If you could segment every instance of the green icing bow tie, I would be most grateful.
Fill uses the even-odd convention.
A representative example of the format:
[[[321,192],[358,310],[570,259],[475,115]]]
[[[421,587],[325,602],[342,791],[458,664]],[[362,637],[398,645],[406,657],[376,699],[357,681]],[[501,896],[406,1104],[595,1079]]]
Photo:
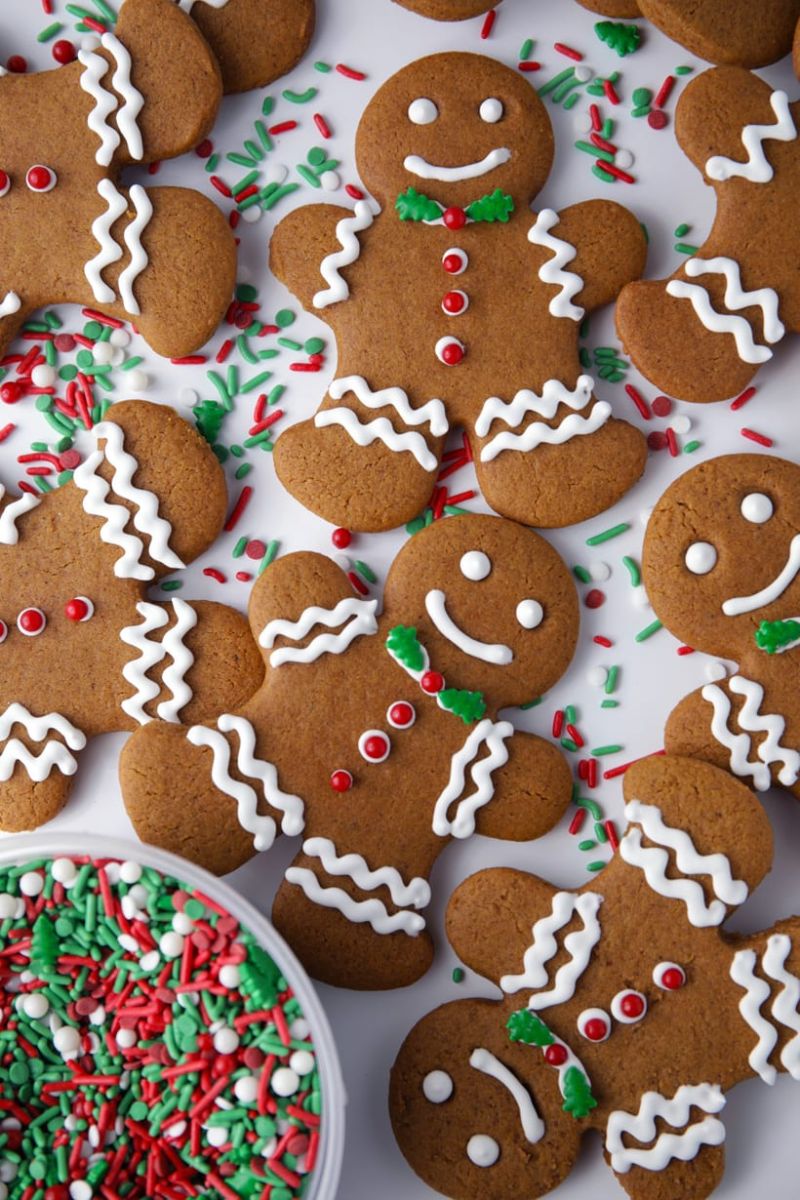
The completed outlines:
[[[417,191],[414,187],[410,187],[397,197],[395,207],[401,221],[432,222],[440,221],[447,210],[446,206]],[[507,223],[515,208],[514,202],[511,196],[497,189],[471,202],[463,211],[471,221],[490,223],[498,222]]]
[[[778,653],[795,645],[800,641],[800,622],[794,618],[789,620],[762,621],[754,636],[757,646],[769,654]]]

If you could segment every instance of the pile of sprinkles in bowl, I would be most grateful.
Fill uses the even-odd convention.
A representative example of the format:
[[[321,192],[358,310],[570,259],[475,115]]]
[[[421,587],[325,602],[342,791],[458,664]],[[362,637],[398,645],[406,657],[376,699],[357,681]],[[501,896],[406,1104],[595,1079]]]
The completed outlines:
[[[63,856],[0,869],[0,1200],[130,1200],[164,1198],[291,1200],[308,1192],[320,1137],[321,1085],[308,1023],[280,969],[247,929],[210,898],[155,870],[134,862]]]

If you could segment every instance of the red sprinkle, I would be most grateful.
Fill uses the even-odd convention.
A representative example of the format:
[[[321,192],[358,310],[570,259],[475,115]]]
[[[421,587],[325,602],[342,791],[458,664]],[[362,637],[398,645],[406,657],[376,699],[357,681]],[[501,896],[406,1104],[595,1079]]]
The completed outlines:
[[[605,602],[606,598],[605,594],[602,590],[594,588],[588,591],[584,598],[584,602],[585,606],[591,609],[596,609],[602,606]]]
[[[660,130],[666,127],[668,123],[668,117],[666,113],[661,110],[655,109],[648,114],[647,119],[648,125],[655,130]]]
[[[674,86],[676,80],[674,75],[668,75],[664,80],[653,102],[653,106],[658,109],[663,107],[667,100]]]
[[[651,412],[646,402],[637,389],[632,384],[626,384],[625,389],[626,393],[634,403],[643,419],[648,420],[652,418]]]
[[[601,136],[597,133],[593,131],[590,135],[590,140],[593,145],[612,154],[616,154],[618,147]]]
[[[324,139],[328,139],[332,136],[330,128],[325,118],[319,113],[313,114],[313,119],[318,130]]]
[[[298,122],[293,120],[289,120],[284,122],[283,122],[269,128],[270,135],[277,135],[294,130],[298,126]]]
[[[587,781],[588,788],[595,788],[598,783],[598,761],[594,758],[588,759]]]
[[[554,50],[559,53],[575,61],[582,62],[584,56],[578,51],[564,43],[556,42],[554,45]]]
[[[579,748],[583,747],[585,745],[585,741],[575,726],[571,724],[566,724],[566,733]]]
[[[9,423],[0,430],[0,444],[6,440],[16,427],[13,423]]]
[[[558,739],[561,735],[564,723],[564,714],[563,710],[556,710],[553,717],[552,728],[552,737]]]
[[[366,74],[364,73],[340,63],[335,66],[336,71],[347,78],[358,81],[362,81],[366,79]]]
[[[486,15],[480,33],[480,37],[484,40],[489,38],[496,19],[497,14],[495,9],[491,9]]]
[[[730,406],[731,410],[736,411],[749,402],[756,393],[756,387],[750,386],[731,402]]]
[[[533,72],[541,69],[541,63],[534,60],[527,60],[518,64],[519,70],[523,72]]]
[[[679,449],[675,433],[672,428],[668,428],[665,433],[668,448],[671,456],[673,457],[677,457],[679,453]]]
[[[241,517],[253,493],[253,488],[245,484],[224,526],[224,532],[231,532]]]
[[[365,583],[361,579],[354,571],[349,571],[347,576],[355,590],[361,595],[364,596],[369,595],[369,590]]]
[[[227,198],[232,198],[232,193],[229,187],[222,179],[215,175],[210,175],[210,183],[224,196]]]
[[[608,843],[615,854],[619,847],[619,842],[615,825],[611,819],[607,819],[603,825],[608,838]]]
[[[589,108],[589,111],[592,124],[592,130],[597,133],[602,129],[602,120],[599,108],[596,103],[592,103]]]
[[[619,766],[604,771],[603,776],[604,780],[612,779],[624,774],[635,762],[642,761],[647,758],[652,757],[662,756],[667,752],[663,749],[648,755],[644,755]]]
[[[568,828],[569,835],[577,835],[584,823],[586,818],[586,810],[578,807]]]
[[[226,576],[216,568],[209,567],[203,569],[203,574],[208,577],[213,579],[218,583],[223,584],[227,582]]]
[[[662,418],[668,416],[672,410],[672,400],[668,397],[664,395],[658,395],[652,402],[652,410],[655,415]]]
[[[593,636],[593,641],[597,644],[606,648],[612,648],[613,643],[610,639],[604,636],[600,635]]]
[[[356,200],[364,199],[364,192],[353,184],[346,184],[344,190],[350,197]]]
[[[606,161],[598,160],[596,165],[617,179],[630,184],[635,183],[635,178],[627,172],[622,170],[614,164]]]
[[[747,439],[752,441],[760,445],[768,448],[773,446],[773,440],[766,436],[744,426],[740,431],[741,435]]]
[[[677,654],[680,656],[685,656],[691,654],[695,652],[693,648],[687,645],[680,645],[677,650]]]

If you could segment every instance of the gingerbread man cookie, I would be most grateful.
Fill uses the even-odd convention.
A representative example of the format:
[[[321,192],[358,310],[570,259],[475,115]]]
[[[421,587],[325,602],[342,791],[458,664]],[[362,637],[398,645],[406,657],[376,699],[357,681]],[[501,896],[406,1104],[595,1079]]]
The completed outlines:
[[[570,771],[557,748],[497,717],[499,711],[541,694],[563,674],[573,653],[578,627],[577,599],[569,573],[556,552],[531,530],[493,516],[447,517],[407,541],[388,575],[382,617],[376,615],[377,601],[356,598],[343,572],[328,558],[310,553],[289,554],[270,567],[253,588],[249,619],[268,666],[264,685],[246,705],[187,731],[153,724],[138,732],[124,750],[121,778],[126,807],[142,839],[170,847],[220,873],[234,868],[258,850],[268,850],[277,831],[306,838],[277,895],[272,920],[314,975],[328,982],[360,989],[409,985],[431,965],[432,947],[421,912],[430,900],[429,871],[449,839],[481,834],[518,840],[538,837],[553,828],[571,797]],[[176,814],[175,791],[192,796],[191,810]]]
[[[213,125],[221,94],[219,70],[209,48],[191,20],[168,0],[126,0],[114,32],[88,43],[72,64],[36,75],[5,74],[0,77],[0,259],[0,355],[37,307],[74,301],[134,322],[155,351],[174,358],[195,351],[213,333],[229,302],[235,278],[235,242],[219,209],[196,191],[173,187],[119,189],[118,180],[122,167],[153,162],[183,153],[204,137]]]
[[[511,869],[485,869],[457,888],[447,911],[447,936],[459,956],[478,973],[501,985],[503,1001],[469,1000],[446,1004],[421,1020],[406,1039],[393,1068],[389,1102],[395,1133],[406,1159],[428,1184],[456,1200],[536,1200],[565,1180],[576,1161],[583,1133],[594,1129],[604,1138],[605,1159],[632,1200],[704,1200],[722,1178],[725,1095],[738,1081],[757,1075],[770,1085],[783,1070],[800,1082],[800,918],[789,919],[748,937],[723,933],[720,926],[766,875],[772,860],[772,832],[762,806],[742,784],[708,764],[677,758],[653,758],[633,766],[625,777],[627,830],[615,857],[603,873],[577,891],[559,890],[535,876]]]
[[[787,331],[800,329],[800,290],[794,265],[795,218],[800,174],[800,144],[797,125],[800,101],[790,103],[786,94],[741,68],[723,67],[705,72],[687,87],[676,109],[676,133],[681,146],[717,192],[717,216],[703,246],[666,280],[636,282],[623,289],[615,312],[619,336],[638,369],[659,388],[685,400],[700,402],[720,400],[742,391]]]
[[[225,93],[235,93],[266,85],[291,70],[305,53],[314,31],[315,21],[315,0],[176,0],[182,10],[194,18],[219,62]]]
[[[395,2],[410,10],[423,16],[442,21],[459,21],[480,15],[497,6],[497,0],[395,0]]]
[[[94,427],[98,448],[75,469],[72,481],[44,496],[25,491],[16,499],[0,489],[0,829],[17,831],[38,826],[56,814],[65,803],[80,751],[95,734],[133,729],[155,718],[169,722],[202,720],[246,698],[260,683],[264,671],[243,616],[224,605],[208,602],[153,603],[146,599],[146,585],[204,553],[222,528],[227,504],[223,472],[207,443],[168,407],[134,400],[115,405],[104,422]]]
[[[284,485],[306,506],[337,525],[367,530],[389,529],[417,515],[431,494],[448,428],[463,426],[473,447],[479,483],[490,505],[504,515],[536,526],[561,526],[590,517],[612,505],[640,476],[646,459],[643,437],[592,395],[592,379],[580,371],[578,329],[584,314],[614,299],[622,284],[641,273],[645,251],[642,229],[630,213],[614,203],[596,200],[532,216],[528,204],[549,175],[553,152],[552,130],[544,106],[528,82],[508,67],[480,55],[447,52],[412,63],[385,83],[370,103],[357,130],[357,157],[364,181],[378,199],[357,201],[354,213],[334,205],[304,206],[282,220],[271,239],[271,266],[305,306],[330,324],[340,346],[337,376],[314,419],[289,428],[276,443],[275,466]]]
[[[666,745],[670,751],[702,758],[727,768],[760,792],[777,783],[800,795],[800,718],[796,653],[800,632],[800,466],[778,458],[754,454],[736,454],[706,461],[676,480],[661,497],[648,523],[643,560],[645,587],[657,615],[676,636],[696,649],[737,662],[739,670],[727,680],[708,683],[679,702],[667,722]]]

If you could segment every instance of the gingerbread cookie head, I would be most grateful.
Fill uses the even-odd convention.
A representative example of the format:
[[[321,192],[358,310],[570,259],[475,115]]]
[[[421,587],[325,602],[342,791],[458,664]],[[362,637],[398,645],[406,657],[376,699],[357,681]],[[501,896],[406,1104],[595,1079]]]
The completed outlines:
[[[445,206],[466,206],[478,191],[506,193],[517,206],[524,206],[539,192],[551,170],[554,150],[552,130],[544,105],[524,77],[484,55],[448,52],[417,60],[394,75],[381,87],[365,111],[358,128],[356,146],[358,166],[365,183],[383,206],[411,188],[425,192],[431,187]]]
[[[658,616],[677,637],[698,650],[738,661],[762,657],[760,629],[776,630],[776,623],[800,618],[800,467],[786,460],[757,454],[735,454],[710,460],[688,471],[670,486],[656,505],[647,527],[643,559],[644,575],[649,597]]]
[[[217,62],[193,22],[168,0],[126,0],[114,31],[90,38],[70,65],[36,75],[4,74],[0,79],[0,350],[4,349],[36,307],[76,301],[135,323],[154,350],[175,358],[197,349],[215,329],[230,298],[235,276],[235,243],[224,217],[210,201],[191,189],[165,187],[151,190],[135,183],[128,191],[119,187],[120,171],[133,164],[142,165],[182,154],[206,135],[214,122],[222,92]]]
[[[489,869],[467,879],[455,892],[447,911],[447,935],[459,957],[503,991],[503,1001],[467,1000],[445,1005],[420,1021],[402,1046],[392,1072],[389,1103],[396,1137],[411,1166],[433,1187],[456,1200],[532,1200],[548,1192],[570,1174],[584,1133],[593,1129],[603,1135],[606,1160],[633,1200],[663,1197],[705,1200],[722,1176],[725,1091],[753,1073],[772,1083],[781,1068],[800,1078],[795,1017],[790,1005],[765,1006],[787,986],[793,996],[800,966],[800,919],[749,937],[724,934],[721,926],[766,875],[772,860],[772,834],[765,812],[749,790],[722,770],[686,759],[656,756],[633,766],[625,777],[627,830],[607,870],[578,891],[558,891],[537,877],[506,869]]]
[[[492,517],[478,516],[435,523],[410,540],[397,558],[386,582],[385,606],[393,621],[415,627],[437,669],[455,686],[483,692],[492,711],[544,694],[564,673],[574,652],[579,620],[575,590],[563,561],[548,543],[524,527]]]
[[[266,85],[291,70],[308,48],[315,26],[315,0],[176,0],[182,10],[190,14],[209,43],[219,63],[225,93],[235,93]]]

